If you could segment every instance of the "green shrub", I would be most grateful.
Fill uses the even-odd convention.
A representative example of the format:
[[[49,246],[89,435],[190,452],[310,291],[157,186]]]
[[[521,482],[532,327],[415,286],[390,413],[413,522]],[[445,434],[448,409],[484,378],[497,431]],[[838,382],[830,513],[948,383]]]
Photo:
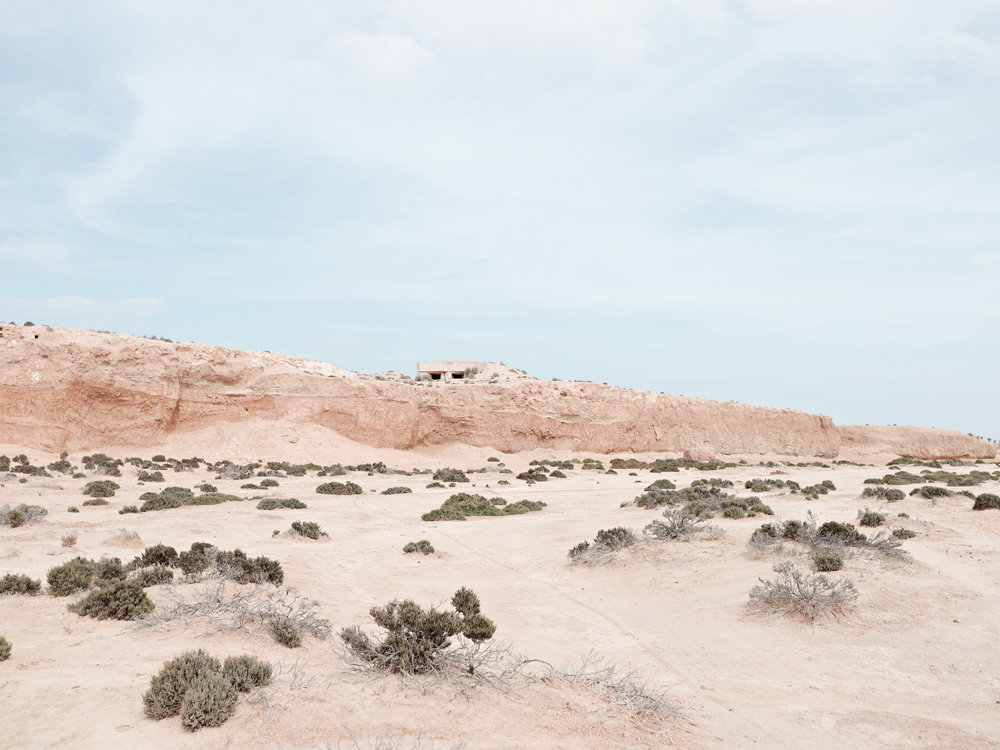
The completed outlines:
[[[316,540],[323,536],[330,536],[323,531],[318,523],[314,522],[310,522],[294,521],[291,526],[291,531],[295,534]]]
[[[832,521],[828,521],[821,525],[818,531],[818,536],[842,541],[848,544],[866,540],[866,536],[858,531],[852,524],[843,523]]]
[[[486,459],[489,462],[500,462],[500,459],[496,457],[490,457]]]
[[[170,568],[162,565],[158,565],[147,568],[144,568],[140,570],[135,578],[143,588],[164,584],[172,583],[174,574]]]
[[[26,521],[26,514],[19,509],[15,508],[10,510],[7,516],[8,524],[11,528],[17,528],[24,525]]]
[[[167,487],[159,493],[148,492],[142,494],[139,499],[144,502],[139,510],[145,512],[163,510],[193,505],[213,505],[240,500],[244,499],[237,496],[220,493],[205,493],[196,496],[191,490],[180,487]]]
[[[433,668],[436,657],[450,645],[450,637],[460,633],[477,644],[494,637],[496,625],[482,614],[479,598],[474,592],[463,587],[452,598],[453,611],[439,611],[434,608],[425,610],[411,600],[394,601],[382,607],[372,607],[370,614],[376,625],[388,631],[383,640],[373,640],[356,626],[343,629],[340,636],[354,655],[378,668],[408,674],[428,672]]]
[[[204,483],[198,486],[199,490],[204,493],[218,493],[218,488],[214,485],[208,483]]]
[[[536,511],[547,506],[544,502],[523,500],[508,506],[503,498],[497,497],[488,499],[478,494],[456,493],[447,499],[440,508],[421,515],[424,521],[464,520],[468,516],[490,516],[513,515]]]
[[[253,483],[247,483],[240,486],[241,489],[260,490],[265,488]]]
[[[12,652],[12,644],[4,637],[0,635],[0,661],[4,661],[8,659]]]
[[[83,502],[82,505],[85,506],[105,506],[109,505],[108,501],[102,498],[95,498]]]
[[[77,603],[69,605],[68,609],[82,616],[88,616],[98,619],[133,620],[153,610],[155,606],[146,594],[138,580],[127,580],[125,581],[116,581],[93,591]]]
[[[843,568],[844,562],[842,556],[836,553],[828,552],[816,552],[813,556],[813,561],[816,567],[819,572],[831,572],[839,570]]]
[[[636,540],[633,530],[623,527],[615,527],[607,530],[599,530],[595,536],[594,542],[594,546],[601,549],[611,551],[625,548],[634,544]]]
[[[388,488],[381,493],[382,495],[386,495],[405,494],[412,493],[412,489],[408,487],[401,486],[397,486]]]
[[[138,507],[134,505],[128,505],[123,507],[118,511],[120,515],[121,514],[139,513]]]
[[[865,508],[863,512],[859,512],[859,525],[867,527],[877,527],[882,525],[886,521],[886,517],[884,514]]]
[[[421,540],[418,542],[410,542],[404,546],[403,550],[405,554],[420,552],[426,555],[432,554],[436,551],[428,540]]]
[[[260,488],[279,487],[279,482],[273,479],[263,479],[260,483]]]
[[[211,657],[202,650],[195,652],[188,652],[179,657],[164,663],[163,667],[151,680],[150,687],[143,696],[144,712],[150,719],[159,720],[179,714],[186,692],[195,680],[210,675],[217,675],[221,673],[221,665],[218,660]]]
[[[445,488],[445,485],[439,482],[433,482],[426,485],[426,489],[443,488]],[[505,480],[500,480],[503,481]]]
[[[916,532],[904,528],[901,528],[893,530],[893,536],[899,539],[907,539],[916,537]]]
[[[232,716],[235,711],[238,692],[222,674],[208,674],[194,679],[186,690],[179,710],[182,726],[191,731],[197,731],[203,727],[219,727]]]
[[[277,617],[271,619],[268,626],[271,633],[275,640],[280,644],[288,648],[296,648],[302,645],[302,636],[296,623],[291,619],[287,617]]]
[[[990,493],[983,493],[976,497],[973,507],[974,510],[1000,509],[1000,496]]]
[[[75,506],[70,506],[67,508],[67,512],[75,513],[79,513],[79,509]]]
[[[249,583],[261,583],[266,582],[281,586],[283,582],[283,570],[280,564],[276,561],[263,556],[251,559],[241,550],[237,548],[231,552],[219,552],[216,556],[215,561],[221,572],[228,578],[242,584]]]
[[[251,655],[226,657],[222,670],[222,674],[232,685],[234,689],[240,692],[246,692],[254,688],[269,684],[272,676],[272,665],[262,661]]]
[[[112,582],[122,580],[126,577],[127,573],[119,558],[108,558],[104,557],[98,562],[95,577],[95,582],[98,586],[102,586]]]
[[[747,514],[743,508],[737,505],[729,505],[731,506],[724,507],[722,512],[724,517],[734,519],[744,518]]]
[[[41,581],[22,574],[11,574],[9,573],[0,578],[0,596],[17,594],[32,595],[39,593],[41,586]]]
[[[672,490],[676,489],[676,485],[668,479],[657,479],[644,489],[646,492],[650,492],[655,489],[668,490]]]
[[[257,504],[257,509],[265,510],[288,509],[306,509],[307,505],[294,498],[281,499],[275,498],[264,498]]]
[[[163,475],[159,470],[151,473],[146,471],[140,471],[138,475],[138,481],[143,482],[164,482],[165,480]]]
[[[884,495],[884,499],[889,502],[895,502],[904,500],[906,496],[904,491],[894,488],[890,488],[885,491]]]
[[[928,499],[932,499],[940,497],[951,497],[955,494],[945,488],[928,485],[911,490],[910,495],[920,495],[920,496]]]
[[[184,575],[189,576],[197,575],[205,571],[210,565],[212,561],[203,551],[191,550],[189,551],[181,552],[178,557],[178,564]]]
[[[48,571],[46,576],[49,587],[49,593],[55,596],[69,596],[77,591],[89,588],[98,570],[98,563],[79,556],[63,564],[55,567]]]
[[[363,494],[363,489],[357,484],[349,481],[345,483],[335,482],[330,482],[319,485],[315,491],[320,494],[341,495],[346,495]]]
[[[179,567],[178,554],[175,548],[160,543],[146,548],[141,555],[137,556],[133,562],[134,567],[162,566],[175,567]]]
[[[120,485],[110,480],[98,480],[87,483],[84,487],[82,491],[84,495],[88,495],[95,498],[104,498],[114,496],[116,490],[120,489]],[[90,504],[85,502],[84,505]]]
[[[435,471],[432,478],[436,481],[448,483],[459,482],[469,482],[469,479],[463,471],[457,469],[447,468],[443,468]]]
[[[560,470],[553,470],[549,476],[553,478],[567,478],[566,474]],[[607,473],[611,473],[610,471]]]

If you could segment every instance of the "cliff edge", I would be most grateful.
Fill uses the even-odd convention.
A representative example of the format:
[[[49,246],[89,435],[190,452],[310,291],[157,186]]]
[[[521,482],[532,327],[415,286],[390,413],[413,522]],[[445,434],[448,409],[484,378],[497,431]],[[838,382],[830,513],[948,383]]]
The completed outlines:
[[[128,335],[3,324],[0,328],[0,442],[55,451],[88,451],[111,445],[154,447],[172,436],[214,428],[236,433],[242,424],[268,422],[313,425],[375,448],[407,449],[454,444],[488,447],[508,453],[543,448],[601,453],[676,453],[701,458],[717,455],[772,454],[834,458],[844,440],[854,448],[928,458],[960,457],[991,458],[997,454],[993,444],[958,433],[920,428],[837,428],[829,417],[790,410],[640,392],[589,383],[540,381],[505,365],[452,384],[424,382],[395,374],[366,376],[323,363],[276,354],[233,350],[215,346],[150,340]]]

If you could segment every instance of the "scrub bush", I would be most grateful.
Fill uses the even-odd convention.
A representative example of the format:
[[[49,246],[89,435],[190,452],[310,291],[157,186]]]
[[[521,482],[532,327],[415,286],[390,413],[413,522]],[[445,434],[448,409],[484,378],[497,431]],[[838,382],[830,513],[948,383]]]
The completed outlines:
[[[179,710],[182,726],[191,731],[196,731],[203,727],[216,727],[221,725],[231,717],[235,711],[238,692],[222,674],[210,674],[193,679],[185,693]]]
[[[407,494],[412,493],[412,489],[408,487],[398,486],[388,488],[380,494],[384,495]]]
[[[22,574],[11,574],[9,573],[0,578],[0,596],[20,594],[27,595],[36,595],[41,589],[41,581]]]
[[[357,484],[349,481],[345,483],[335,482],[330,482],[322,484],[317,487],[316,492],[321,494],[340,495],[347,495],[362,494],[364,490]]]
[[[426,555],[432,554],[436,551],[428,540],[421,540],[418,542],[411,542],[405,545],[403,549],[404,553],[408,554],[413,553],[420,552]]]
[[[302,536],[315,540],[323,536],[330,536],[323,531],[318,523],[314,522],[310,522],[294,521],[291,526],[291,531],[296,534]]]
[[[82,491],[84,495],[88,495],[94,498],[104,498],[114,496],[116,490],[120,489],[120,485],[110,480],[98,480],[87,483],[84,487]]]
[[[133,620],[153,610],[155,606],[146,594],[138,580],[127,580],[125,581],[116,581],[94,591],[79,602],[69,605],[68,609],[82,616],[86,615],[98,619]]]
[[[271,498],[264,498],[257,504],[257,509],[265,510],[288,509],[306,509],[307,505],[294,498],[283,499]]]
[[[299,629],[294,621],[287,617],[278,617],[272,619],[269,623],[269,630],[276,641],[280,644],[288,648],[296,648],[302,645],[302,638]]]
[[[89,588],[98,570],[98,563],[79,556],[63,564],[55,567],[48,571],[46,576],[49,587],[49,594],[56,596],[69,596],[77,591]]]
[[[473,591],[463,587],[451,599],[454,610],[439,611],[433,607],[426,610],[411,600],[394,601],[382,607],[374,607],[369,611],[373,621],[388,632],[382,640],[372,638],[355,626],[341,630],[341,636],[353,656],[377,669],[407,674],[422,673],[432,670],[437,657],[450,646],[452,636],[460,634],[478,644],[493,637],[497,626],[482,614],[479,598]]]

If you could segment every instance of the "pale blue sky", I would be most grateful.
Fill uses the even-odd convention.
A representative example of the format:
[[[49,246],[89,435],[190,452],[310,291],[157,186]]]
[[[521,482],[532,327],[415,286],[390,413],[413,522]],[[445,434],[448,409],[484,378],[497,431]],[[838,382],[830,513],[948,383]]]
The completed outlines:
[[[830,414],[837,423],[923,424],[1000,438],[1000,354],[1000,7],[995,0],[664,2],[625,0],[388,0],[384,2],[0,2],[0,319],[163,336],[316,358],[359,371],[412,371],[418,358],[498,359],[544,378],[578,379]]]

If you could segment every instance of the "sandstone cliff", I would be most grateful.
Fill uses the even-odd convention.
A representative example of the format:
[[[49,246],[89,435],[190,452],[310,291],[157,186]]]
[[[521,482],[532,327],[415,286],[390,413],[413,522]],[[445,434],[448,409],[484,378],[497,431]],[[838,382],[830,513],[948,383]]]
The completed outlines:
[[[530,378],[444,384],[421,384],[401,378],[375,379],[322,363],[270,353],[237,351],[209,345],[174,343],[86,331],[5,325],[0,328],[0,442],[52,450],[87,451],[110,445],[154,447],[172,436],[209,430],[239,433],[241,426],[269,422],[318,427],[373,447],[405,450],[427,446],[459,444],[491,448],[508,453],[543,448],[603,453],[658,452],[702,456],[742,454],[835,457],[840,451],[841,433],[829,417],[788,410],[639,392],[595,384],[540,381]],[[958,455],[983,455],[994,446],[951,432],[945,444]],[[913,455],[901,437],[891,452]],[[864,446],[863,432],[850,432],[851,439]],[[920,437],[933,453],[934,436]],[[873,449],[888,446],[890,442],[872,441]]]
[[[844,425],[837,428],[841,441],[841,450],[863,456],[880,454],[887,455],[908,456],[924,460],[949,459],[990,459],[997,455],[996,445],[956,431],[912,426],[888,426]]]

